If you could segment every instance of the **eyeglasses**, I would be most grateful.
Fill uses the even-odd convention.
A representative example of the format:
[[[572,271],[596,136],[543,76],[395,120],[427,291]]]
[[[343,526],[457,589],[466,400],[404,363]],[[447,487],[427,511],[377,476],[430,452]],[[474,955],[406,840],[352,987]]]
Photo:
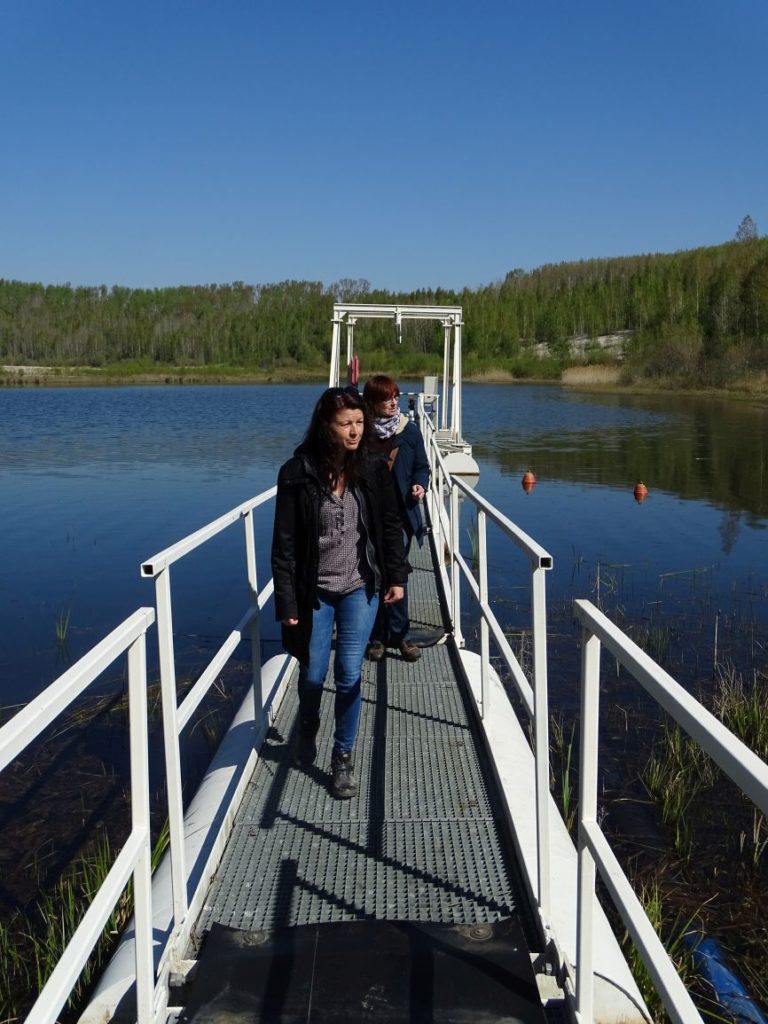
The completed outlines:
[[[351,395],[360,398],[360,393],[357,387],[352,385],[341,387],[331,387],[327,389],[326,394],[330,396],[337,397],[343,395]]]
[[[343,387],[332,387],[327,389],[321,397],[320,402],[328,402],[333,404],[340,408],[345,405],[345,398],[351,398],[356,399],[362,406],[362,397],[358,389],[353,386],[347,386]]]
[[[398,401],[401,393],[397,390],[392,395],[387,398],[383,399],[383,402],[387,403],[389,402]]]

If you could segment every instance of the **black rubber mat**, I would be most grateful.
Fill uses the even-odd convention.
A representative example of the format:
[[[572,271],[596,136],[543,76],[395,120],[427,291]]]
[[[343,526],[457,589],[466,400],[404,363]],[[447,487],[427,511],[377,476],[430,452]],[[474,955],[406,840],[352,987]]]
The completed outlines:
[[[178,1024],[342,1024],[367,1024],[471,1024],[544,1024],[544,1017],[524,937],[515,921],[506,921],[495,925],[455,926],[384,922],[312,925],[269,931],[245,932],[215,925],[205,939],[187,1006]]]

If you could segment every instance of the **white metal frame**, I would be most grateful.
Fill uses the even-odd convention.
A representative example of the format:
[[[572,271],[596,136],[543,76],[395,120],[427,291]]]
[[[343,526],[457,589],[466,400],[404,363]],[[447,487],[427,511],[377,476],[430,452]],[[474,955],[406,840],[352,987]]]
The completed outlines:
[[[0,772],[13,761],[119,657],[127,651],[130,745],[131,805],[132,824],[130,834],[26,1019],[27,1024],[54,1024],[102,933],[131,876],[134,882],[135,956],[137,1019],[140,1024],[165,1020],[166,992],[154,980],[151,898],[151,853],[147,705],[146,632],[154,620],[154,610],[141,607],[0,729]]]
[[[329,380],[329,387],[339,386],[341,375],[341,328],[346,325],[346,368],[349,375],[354,353],[354,327],[359,319],[390,319],[394,322],[399,341],[401,336],[402,324],[405,320],[433,320],[442,323],[444,330],[443,376],[440,426],[442,444],[459,448],[465,447],[462,432],[462,353],[461,349],[463,320],[461,306],[386,305],[368,304],[334,304],[333,325]],[[448,398],[450,394],[450,426],[448,422]]]
[[[254,511],[274,497],[277,489],[273,486],[142,563],[141,575],[155,580],[160,675],[169,820],[169,838],[173,899],[173,925],[168,947],[172,970],[183,952],[193,923],[189,914],[188,872],[185,854],[184,818],[180,746],[180,734],[240,642],[249,635],[251,643],[254,697],[262,701],[260,635],[259,615],[274,590],[272,578],[259,593],[254,530]],[[174,645],[170,566],[241,519],[244,523],[246,566],[249,605],[243,616],[221,645],[181,703],[177,703],[177,684]],[[267,707],[256,708],[257,717],[269,711]]]
[[[768,815],[768,766],[645,653],[588,600],[574,601],[575,616],[582,625],[582,679],[579,806],[578,928],[576,978],[576,1014],[583,1024],[593,1021],[593,918],[596,902],[595,889],[596,869],[600,874],[627,927],[672,1021],[678,1024],[700,1024],[700,1016],[597,821],[598,755],[601,644],[606,647],[614,657],[744,792],[764,813]]]
[[[481,719],[489,714],[490,636],[510,673],[534,729],[536,757],[536,794],[538,886],[536,897],[543,920],[547,925],[551,917],[551,882],[549,812],[549,734],[546,605],[546,574],[553,566],[552,556],[462,479],[447,469],[440,448],[437,428],[425,412],[423,402],[419,395],[419,419],[424,435],[433,481],[427,496],[429,515],[438,559],[444,550],[449,554],[450,578],[441,565],[444,589],[449,600],[454,639],[460,648],[465,644],[461,628],[461,579],[465,580],[480,616],[481,682],[478,709]],[[489,518],[529,561],[531,578],[533,664],[531,685],[489,603],[486,527]],[[460,497],[471,501],[477,512],[478,542],[477,554],[478,580],[460,552]]]

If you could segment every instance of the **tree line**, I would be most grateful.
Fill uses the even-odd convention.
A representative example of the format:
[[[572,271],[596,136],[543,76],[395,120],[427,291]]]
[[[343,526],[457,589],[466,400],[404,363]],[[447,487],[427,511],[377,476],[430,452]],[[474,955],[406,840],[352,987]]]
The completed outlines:
[[[0,279],[0,363],[151,370],[158,367],[227,367],[289,375],[291,368],[324,371],[329,357],[331,309],[335,301],[461,305],[464,311],[465,364],[468,371],[498,369],[522,376],[552,376],[575,361],[571,340],[628,331],[623,360],[626,374],[635,378],[671,378],[693,384],[720,384],[768,369],[768,239],[750,230],[730,243],[685,251],[545,265],[532,271],[512,269],[503,279],[480,288],[455,291],[438,288],[396,293],[374,289],[364,279],[346,279],[327,286],[320,282],[291,280],[272,284],[233,284],[144,289],[47,285]],[[427,322],[406,322],[397,362],[393,363],[394,330],[387,321],[363,321],[356,327],[355,344],[370,366],[397,365],[399,373],[428,371],[440,365],[443,328]],[[579,358],[603,362],[607,357],[595,343]]]

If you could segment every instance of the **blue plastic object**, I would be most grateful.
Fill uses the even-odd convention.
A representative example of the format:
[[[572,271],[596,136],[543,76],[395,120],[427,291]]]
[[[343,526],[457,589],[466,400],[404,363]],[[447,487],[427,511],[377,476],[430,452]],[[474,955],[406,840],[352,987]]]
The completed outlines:
[[[691,941],[694,964],[697,970],[711,985],[718,1002],[737,1024],[768,1024],[766,1018],[757,1005],[747,992],[742,982],[728,965],[725,953],[718,941],[713,938],[698,939],[692,935]]]

